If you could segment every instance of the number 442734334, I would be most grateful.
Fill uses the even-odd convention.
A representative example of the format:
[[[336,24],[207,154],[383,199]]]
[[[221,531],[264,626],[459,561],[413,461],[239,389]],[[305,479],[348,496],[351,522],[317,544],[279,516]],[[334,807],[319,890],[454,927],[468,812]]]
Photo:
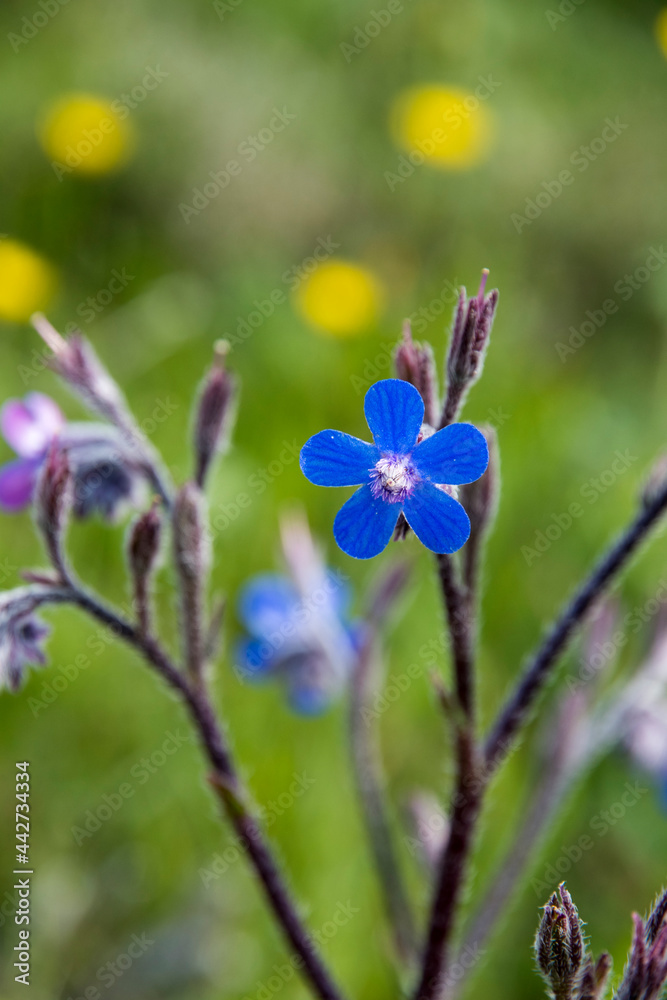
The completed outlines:
[[[30,783],[29,762],[16,763],[16,863],[25,865],[29,863],[28,854],[29,832],[30,828],[29,819],[30,808],[29,803]]]

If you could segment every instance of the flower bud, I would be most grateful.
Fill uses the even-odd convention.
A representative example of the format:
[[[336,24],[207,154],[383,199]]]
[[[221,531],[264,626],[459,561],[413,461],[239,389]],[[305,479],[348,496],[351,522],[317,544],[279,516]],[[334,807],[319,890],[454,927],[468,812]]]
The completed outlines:
[[[667,925],[666,921],[667,913],[667,889],[665,889],[656,901],[646,924],[646,941],[650,947],[654,942],[662,928]]]
[[[417,388],[423,398],[425,409],[425,422],[435,428],[438,419],[439,401],[437,373],[432,349],[429,344],[421,344],[413,342],[410,321],[406,320],[403,327],[403,338],[397,348],[395,355],[395,365],[398,378],[409,382]]]
[[[154,570],[159,553],[162,530],[162,520],[157,500],[151,508],[137,519],[131,529],[128,548],[128,555],[131,571],[135,580],[147,580]]]
[[[485,269],[482,273],[482,277],[477,297],[468,298],[465,289],[461,289],[453,324],[447,360],[447,374],[448,378],[447,395],[441,423],[441,427],[455,420],[466,393],[470,386],[480,377],[498,302],[498,290],[494,289],[487,296],[483,295],[489,272]]]
[[[72,501],[72,479],[67,453],[55,442],[50,448],[41,470],[35,493],[35,507],[38,526],[46,537],[59,538],[64,530]]]
[[[219,341],[216,345],[214,362],[203,383],[196,413],[194,438],[196,461],[195,481],[199,487],[203,487],[211,463],[215,455],[224,448],[232,421],[235,395],[235,381],[225,367],[225,359],[229,346],[226,341]]]
[[[33,325],[52,352],[51,368],[94,409],[110,419],[115,419],[118,412],[126,410],[126,403],[119,387],[101,363],[89,342],[81,334],[75,334],[67,339],[61,336],[43,315],[35,314],[32,318]]]
[[[554,893],[544,910],[544,915],[537,933],[535,948],[538,965],[554,996],[562,1000],[571,1000],[584,957],[584,943],[581,922],[571,897],[562,883],[559,889],[560,898]]]

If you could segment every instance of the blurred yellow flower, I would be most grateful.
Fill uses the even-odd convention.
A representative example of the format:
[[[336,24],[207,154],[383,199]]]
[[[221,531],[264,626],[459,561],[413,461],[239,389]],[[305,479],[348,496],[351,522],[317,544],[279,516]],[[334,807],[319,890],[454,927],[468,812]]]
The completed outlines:
[[[330,335],[345,337],[359,333],[371,326],[378,318],[381,306],[382,292],[380,283],[369,270],[359,265],[341,260],[331,260],[321,264],[301,285],[297,291],[296,299],[299,309],[308,322]]]
[[[127,159],[131,151],[133,134],[130,126],[126,119],[129,113],[128,109],[117,101],[111,102],[93,95],[78,93],[63,96],[48,109],[39,130],[39,136],[44,150],[52,160],[54,169],[60,180],[64,174],[74,171],[85,174],[96,175],[107,173],[122,165]]]
[[[0,242],[0,319],[15,322],[27,321],[34,312],[44,309],[48,304],[56,289],[56,276],[54,268],[47,260],[24,244],[12,239],[5,239]]]
[[[435,85],[425,85],[411,88],[400,93],[394,101],[391,111],[391,125],[396,142],[408,152],[419,151],[430,165],[443,169],[462,170],[475,166],[486,158],[493,136],[493,121],[491,113],[483,104],[492,91],[484,90],[485,85],[478,87],[474,94],[460,89]]]
[[[667,56],[667,7],[663,7],[660,11],[656,19],[655,26],[655,34],[661,49],[664,55]]]

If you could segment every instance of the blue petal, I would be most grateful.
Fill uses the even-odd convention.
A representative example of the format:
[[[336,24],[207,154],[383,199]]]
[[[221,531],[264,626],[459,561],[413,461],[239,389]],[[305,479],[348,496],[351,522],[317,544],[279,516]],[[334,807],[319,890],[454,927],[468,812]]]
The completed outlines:
[[[331,696],[320,687],[302,683],[296,682],[289,685],[288,693],[289,703],[292,709],[299,714],[312,717],[318,716],[324,713],[331,703]]]
[[[243,679],[256,682],[265,680],[272,675],[276,660],[275,650],[265,641],[257,639],[245,639],[238,642],[236,649],[237,666],[239,672]]]
[[[285,578],[276,574],[263,574],[254,578],[245,585],[239,599],[239,616],[248,631],[252,634],[263,639],[280,630],[291,615],[299,600],[293,585]]]
[[[369,485],[365,485],[355,492],[339,511],[334,522],[334,536],[340,548],[347,554],[355,558],[363,559],[373,557],[385,549],[391,537],[401,510],[401,505],[389,503],[380,497],[374,499]]]
[[[482,433],[471,424],[460,423],[448,426],[422,441],[413,452],[412,459],[414,465],[423,476],[435,483],[455,485],[474,482],[482,475],[488,466],[489,456],[487,441]]]
[[[316,485],[323,486],[346,486],[359,485],[368,481],[370,469],[376,464],[380,456],[377,448],[370,444],[343,432],[332,430],[325,430],[310,438],[301,449],[300,466],[307,479]]]
[[[468,516],[461,504],[431,483],[423,482],[415,488],[411,497],[406,500],[404,506],[404,514],[410,526],[422,543],[431,550],[437,553],[453,553],[464,545],[470,535],[470,524]]]
[[[367,392],[364,404],[365,416],[376,445],[381,451],[402,455],[410,453],[414,447],[424,418],[424,405],[418,390],[408,382],[398,379],[387,379],[374,384]]]

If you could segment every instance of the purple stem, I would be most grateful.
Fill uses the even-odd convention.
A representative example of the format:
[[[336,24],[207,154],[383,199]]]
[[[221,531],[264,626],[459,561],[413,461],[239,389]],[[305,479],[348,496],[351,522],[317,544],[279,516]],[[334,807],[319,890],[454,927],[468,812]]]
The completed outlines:
[[[257,824],[245,806],[245,794],[229,749],[206,691],[199,687],[195,688],[176,667],[156,639],[142,633],[122,617],[76,585],[71,585],[70,597],[72,602],[111,629],[117,636],[136,649],[153,668],[183,699],[198,732],[203,749],[213,768],[215,785],[222,794],[228,817],[241,840],[286,938],[302,960],[304,972],[315,994],[323,1000],[341,1000],[341,995],[332,980],[299,916],[291,896],[269,848]]]
[[[481,806],[483,791],[483,781],[478,772],[474,737],[468,729],[462,727],[457,733],[457,780],[454,798],[449,840],[443,856],[437,881],[437,887],[432,904],[428,935],[419,985],[414,995],[414,1000],[433,1000],[440,996],[446,985],[446,975],[449,946],[462,893],[467,864],[473,843],[475,829]]]
[[[494,771],[507,755],[518,732],[528,720],[535,701],[549,679],[558,659],[590,609],[601,596],[611,582],[627,564],[634,553],[667,507],[667,482],[650,502],[646,503],[634,520],[601,559],[587,580],[582,584],[550,630],[543,643],[534,655],[518,684],[493,726],[486,742],[485,756],[487,769]]]

